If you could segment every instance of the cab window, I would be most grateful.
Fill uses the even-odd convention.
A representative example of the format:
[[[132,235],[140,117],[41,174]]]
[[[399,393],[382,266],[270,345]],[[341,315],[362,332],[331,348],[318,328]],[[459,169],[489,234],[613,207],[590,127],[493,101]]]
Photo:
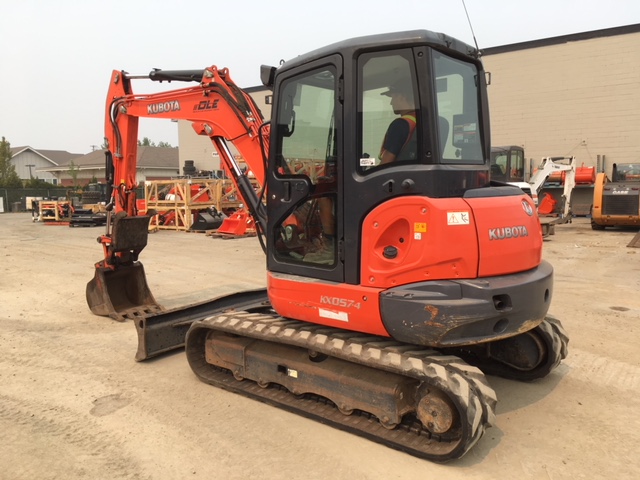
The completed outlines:
[[[416,127],[419,113],[419,101],[413,59],[410,49],[389,52],[379,52],[361,55],[358,61],[359,83],[358,111],[360,138],[359,161],[359,172],[365,172],[373,168],[391,164],[397,161],[414,162],[420,158],[418,150],[419,131]]]
[[[309,195],[300,200],[279,223],[275,232],[275,256],[281,261],[329,267],[336,264],[337,252],[336,234],[337,156],[338,149],[335,113],[336,109],[336,75],[333,67],[327,67],[287,80],[282,88],[279,103],[277,123],[278,141],[277,174],[286,178],[307,177],[313,187]]]
[[[438,121],[437,126],[443,163],[483,163],[482,133],[480,129],[479,108],[480,103],[478,82],[485,80],[480,78],[476,66],[434,51],[433,56],[433,68],[436,79],[436,97]]]

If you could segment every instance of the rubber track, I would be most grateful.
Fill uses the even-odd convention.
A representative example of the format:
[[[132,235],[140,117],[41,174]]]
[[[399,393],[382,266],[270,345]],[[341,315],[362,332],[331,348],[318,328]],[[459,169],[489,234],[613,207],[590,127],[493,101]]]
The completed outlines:
[[[419,457],[440,462],[461,457],[480,439],[486,429],[495,422],[496,395],[480,370],[469,365],[456,356],[443,355],[433,350],[397,342],[391,339],[310,324],[262,313],[235,312],[211,317],[194,323],[188,333],[186,340],[186,355],[193,371],[202,381],[273,404]],[[446,438],[431,434],[414,419],[410,418],[392,430],[384,428],[374,416],[365,414],[343,415],[331,402],[313,395],[296,396],[281,388],[261,388],[253,381],[236,381],[231,374],[206,363],[204,356],[204,343],[207,333],[212,330],[220,331],[267,341],[292,345],[363,365],[418,379],[446,393],[457,408],[461,417],[461,426],[458,438]]]
[[[558,366],[561,361],[567,357],[568,353],[568,346],[569,338],[567,333],[559,320],[551,316],[546,316],[544,321],[537,327],[544,331],[549,338],[552,346],[552,354],[554,358],[553,365],[554,365],[552,369]]]
[[[448,349],[449,353],[462,357],[469,363],[478,367],[486,374],[499,376],[505,378],[518,381],[531,381],[543,378],[555,369],[567,357],[569,338],[560,321],[553,316],[546,316],[544,320],[534,329],[530,332],[525,333],[525,335],[532,333],[538,335],[546,346],[546,354],[543,362],[532,370],[519,370],[490,358],[475,358],[473,354],[469,355],[464,349]]]

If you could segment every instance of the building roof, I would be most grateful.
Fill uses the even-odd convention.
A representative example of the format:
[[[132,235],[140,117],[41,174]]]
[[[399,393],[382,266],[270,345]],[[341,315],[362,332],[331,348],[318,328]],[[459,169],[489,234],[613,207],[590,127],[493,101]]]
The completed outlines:
[[[563,44],[566,43],[620,35],[631,34],[640,32],[640,24],[632,24],[632,25],[596,30],[541,39],[482,49],[482,54],[486,56],[489,55],[497,54],[547,46]]]
[[[139,146],[137,149],[137,169],[143,169],[148,168],[174,170],[179,169],[179,153],[178,148],[162,147]],[[88,154],[81,156],[68,159],[65,163],[60,164],[55,167],[43,168],[37,170],[51,172],[68,170],[72,161],[74,166],[80,170],[94,170],[105,169],[105,154],[104,150],[96,150]]]
[[[175,169],[179,167],[179,149],[171,147],[145,147],[138,147],[138,168],[168,168]]]
[[[29,150],[45,159],[56,166],[67,163],[73,159],[82,156],[82,154],[72,153],[60,150],[42,150],[33,148],[29,146],[22,146],[18,147],[13,147],[10,149],[13,158],[22,153]]]

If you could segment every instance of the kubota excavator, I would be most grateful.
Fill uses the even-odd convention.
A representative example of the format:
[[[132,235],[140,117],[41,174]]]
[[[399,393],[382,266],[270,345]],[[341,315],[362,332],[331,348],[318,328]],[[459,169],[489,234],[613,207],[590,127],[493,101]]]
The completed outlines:
[[[494,421],[496,397],[483,372],[526,381],[546,376],[565,357],[568,339],[559,321],[546,315],[552,298],[553,268],[541,258],[542,238],[534,203],[519,188],[489,182],[490,135],[485,73],[477,49],[443,34],[423,30],[350,39],[300,56],[277,67],[261,67],[261,79],[273,92],[272,120],[266,123],[252,98],[233,83],[228,71],[214,66],[194,71],[155,70],[144,77],[113,71],[106,106],[106,157],[111,203],[107,232],[98,239],[105,252],[86,291],[92,312],[118,319],[133,318],[139,335],[138,361],[184,345],[193,372],[205,382],[267,402],[429,460],[444,461],[464,455]],[[209,136],[253,217],[266,255],[267,288],[225,296],[175,310],[163,311],[149,290],[138,256],[146,244],[149,217],[137,215],[135,196],[138,117],[190,120],[197,134]],[[396,161],[382,164],[378,155],[389,124],[397,118],[388,99],[400,78],[409,88],[402,93],[415,107],[409,115],[416,126]],[[146,78],[156,81],[191,81],[194,86],[153,94],[134,94],[131,81]],[[235,161],[226,142],[233,142],[260,184],[257,191]]]

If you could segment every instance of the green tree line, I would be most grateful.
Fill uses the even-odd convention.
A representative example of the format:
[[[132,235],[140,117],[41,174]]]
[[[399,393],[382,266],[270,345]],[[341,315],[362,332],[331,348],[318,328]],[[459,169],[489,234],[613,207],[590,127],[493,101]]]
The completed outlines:
[[[23,186],[22,182],[15,170],[15,166],[11,162],[12,155],[9,142],[3,136],[0,142],[0,188],[19,188]]]

